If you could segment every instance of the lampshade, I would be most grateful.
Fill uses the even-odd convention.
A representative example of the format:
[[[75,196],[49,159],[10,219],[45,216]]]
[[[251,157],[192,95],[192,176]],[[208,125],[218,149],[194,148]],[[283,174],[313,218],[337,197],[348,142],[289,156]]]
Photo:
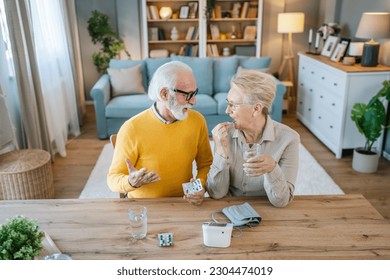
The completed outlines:
[[[390,13],[381,12],[377,13],[373,13],[363,13],[359,23],[359,25],[355,36],[359,38],[375,39],[380,38],[386,38],[390,37]]]
[[[278,16],[278,22],[277,29],[278,33],[300,33],[304,31],[304,13],[279,13]]]

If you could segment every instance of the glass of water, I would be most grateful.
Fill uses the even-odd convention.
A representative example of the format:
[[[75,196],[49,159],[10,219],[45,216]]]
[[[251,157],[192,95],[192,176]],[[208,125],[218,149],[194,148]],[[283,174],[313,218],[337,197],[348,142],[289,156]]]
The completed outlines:
[[[244,149],[243,157],[246,162],[249,158],[251,158],[261,154],[260,153],[261,148],[260,144],[255,143],[257,144],[245,144]]]
[[[128,208],[128,217],[130,224],[130,233],[132,238],[137,239],[142,239],[146,237],[147,233],[147,208],[144,206],[139,205],[135,205]]]

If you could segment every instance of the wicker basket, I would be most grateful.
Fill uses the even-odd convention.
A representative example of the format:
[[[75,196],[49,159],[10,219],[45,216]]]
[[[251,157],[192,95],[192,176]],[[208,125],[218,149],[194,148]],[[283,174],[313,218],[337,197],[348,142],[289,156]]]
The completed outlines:
[[[25,149],[23,150],[18,150],[7,153],[0,156],[0,199],[8,200],[29,199],[41,199],[54,198],[54,192],[53,179],[51,167],[50,154],[44,150],[32,149]]]

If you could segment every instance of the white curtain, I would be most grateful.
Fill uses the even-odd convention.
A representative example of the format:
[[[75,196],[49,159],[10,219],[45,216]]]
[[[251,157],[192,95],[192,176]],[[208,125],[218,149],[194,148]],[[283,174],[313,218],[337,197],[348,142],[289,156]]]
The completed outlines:
[[[70,52],[67,42],[64,13],[66,16],[66,11],[62,10],[64,0],[30,0],[32,26],[35,50],[41,85],[50,140],[51,141],[54,152],[58,152],[61,156],[66,156],[66,151],[65,147],[69,133],[77,137],[80,133],[77,108],[75,86],[69,54]]]
[[[78,112],[82,112],[81,108],[84,104],[83,100],[77,98],[83,93],[80,89],[80,67],[77,62],[78,41],[73,39],[76,32],[74,2],[70,3],[65,0],[4,0],[5,9],[11,44],[13,65],[15,70],[11,79],[9,74],[0,81],[13,81],[14,89],[3,87],[8,96],[18,98],[14,102],[16,106],[7,108],[14,117],[16,109],[21,124],[17,130],[18,138],[22,148],[32,148],[45,149],[53,155],[58,153],[62,156],[66,156],[65,146],[69,135],[77,136],[80,134]],[[9,71],[2,71],[2,75]],[[6,67],[1,67],[2,70],[6,70]],[[79,101],[79,109],[76,99]]]

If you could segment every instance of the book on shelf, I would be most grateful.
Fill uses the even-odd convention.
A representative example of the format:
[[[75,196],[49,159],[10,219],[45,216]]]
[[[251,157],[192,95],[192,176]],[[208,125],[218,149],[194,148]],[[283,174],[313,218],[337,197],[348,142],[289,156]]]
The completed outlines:
[[[148,35],[149,41],[157,41],[158,39],[158,28],[156,27],[149,27],[148,30]]]
[[[256,1],[251,1],[250,3],[249,1],[249,6],[247,16],[247,18],[257,18],[258,16],[258,2]]]
[[[165,36],[164,31],[162,28],[158,28],[158,40],[165,40]]]
[[[198,5],[198,3],[196,2],[190,2],[188,3],[189,9],[189,14],[188,18],[191,19],[195,19],[197,15]]]
[[[215,5],[214,9],[215,17],[216,18],[222,18],[222,10],[221,5]]]
[[[246,26],[244,30],[244,34],[243,39],[252,40],[256,38],[256,33],[257,29],[255,25],[250,25]]]
[[[195,28],[194,26],[189,26],[187,32],[185,39],[187,40],[191,40],[192,39]]]
[[[153,5],[151,5],[149,6],[151,17],[151,18],[155,20],[156,19],[160,19],[159,12],[157,6]]]
[[[197,26],[195,26],[194,29],[191,39],[192,40],[198,40],[199,38],[199,30]]]
[[[146,8],[147,20],[150,20],[151,19],[150,8],[149,6]]]
[[[246,18],[248,13],[249,6],[249,2],[244,2],[242,5],[240,16],[240,18]]]
[[[217,24],[210,24],[210,29],[211,37],[213,40],[217,40],[220,39],[220,33],[219,28]]]
[[[210,57],[218,57],[219,55],[219,53],[218,48],[216,44],[207,44],[206,49],[206,55]]]

